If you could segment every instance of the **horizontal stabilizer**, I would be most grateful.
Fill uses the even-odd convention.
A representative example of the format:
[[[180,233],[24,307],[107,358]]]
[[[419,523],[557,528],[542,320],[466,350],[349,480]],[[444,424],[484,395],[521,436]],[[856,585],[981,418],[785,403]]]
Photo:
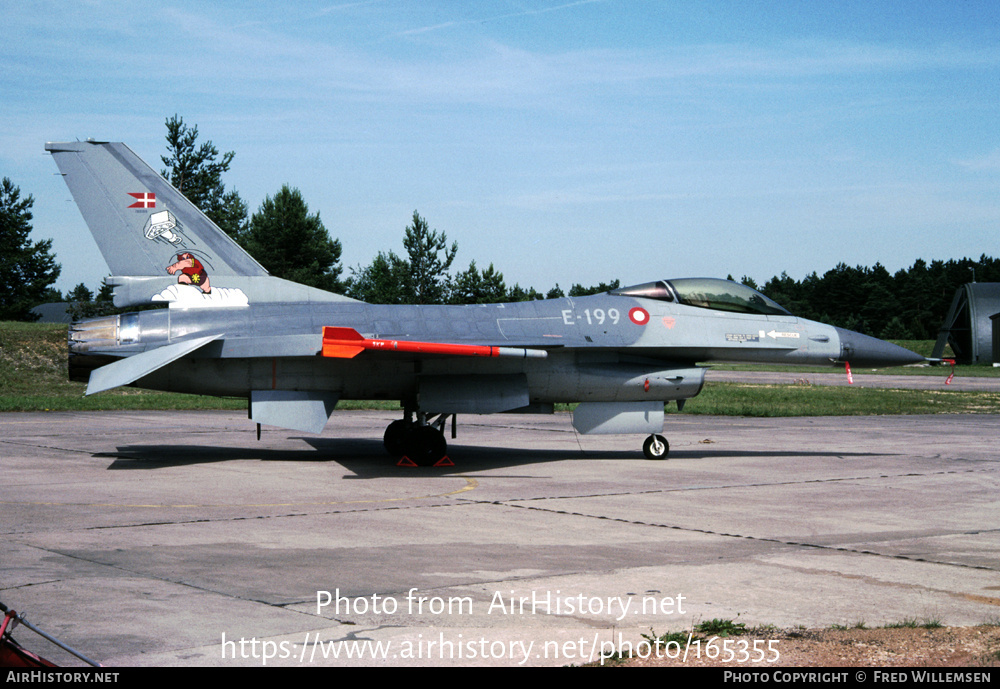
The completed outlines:
[[[188,340],[148,351],[125,358],[97,369],[91,372],[86,396],[131,383],[205,345],[222,337],[222,333],[211,336]]]
[[[548,354],[546,350],[514,347],[509,347],[400,340],[374,339],[365,338],[353,328],[327,326],[323,327],[323,357],[352,358],[365,350],[478,357],[546,358]]]

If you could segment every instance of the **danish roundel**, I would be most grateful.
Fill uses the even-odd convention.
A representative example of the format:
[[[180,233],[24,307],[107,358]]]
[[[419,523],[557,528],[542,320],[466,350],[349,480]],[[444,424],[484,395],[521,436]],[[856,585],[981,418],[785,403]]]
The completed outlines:
[[[629,312],[629,317],[632,322],[637,325],[646,325],[649,321],[650,317],[648,312],[644,309],[640,307],[634,307]]]

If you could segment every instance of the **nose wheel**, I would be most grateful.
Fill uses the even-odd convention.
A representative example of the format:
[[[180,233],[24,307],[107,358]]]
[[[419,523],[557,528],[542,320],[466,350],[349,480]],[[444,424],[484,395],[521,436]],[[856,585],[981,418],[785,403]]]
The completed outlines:
[[[669,452],[669,444],[665,437],[655,434],[650,436],[643,442],[643,452],[646,458],[652,460],[665,460]]]

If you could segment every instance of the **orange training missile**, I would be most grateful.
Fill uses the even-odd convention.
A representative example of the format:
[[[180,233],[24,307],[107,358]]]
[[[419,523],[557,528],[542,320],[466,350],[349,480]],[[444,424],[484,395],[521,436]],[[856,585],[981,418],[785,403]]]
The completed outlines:
[[[344,327],[324,326],[322,355],[326,357],[351,358],[366,350],[450,355],[454,356],[544,358],[548,356],[545,350],[478,345],[365,338],[353,328]]]

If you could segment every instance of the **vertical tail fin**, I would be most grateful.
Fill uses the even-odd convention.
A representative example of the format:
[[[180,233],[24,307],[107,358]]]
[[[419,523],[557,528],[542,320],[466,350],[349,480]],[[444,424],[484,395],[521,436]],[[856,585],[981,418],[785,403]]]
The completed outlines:
[[[166,267],[176,263],[180,254],[190,254],[204,265],[212,276],[266,276],[267,272],[214,223],[124,144],[88,141],[65,143],[47,143],[45,149],[51,153],[114,276],[167,276]]]
[[[346,297],[273,277],[224,232],[124,144],[88,141],[46,144],[62,174],[86,222],[113,274],[105,282],[114,286],[114,304],[120,306],[166,302],[171,307],[189,308],[246,306],[252,302],[283,302],[354,301]]]

